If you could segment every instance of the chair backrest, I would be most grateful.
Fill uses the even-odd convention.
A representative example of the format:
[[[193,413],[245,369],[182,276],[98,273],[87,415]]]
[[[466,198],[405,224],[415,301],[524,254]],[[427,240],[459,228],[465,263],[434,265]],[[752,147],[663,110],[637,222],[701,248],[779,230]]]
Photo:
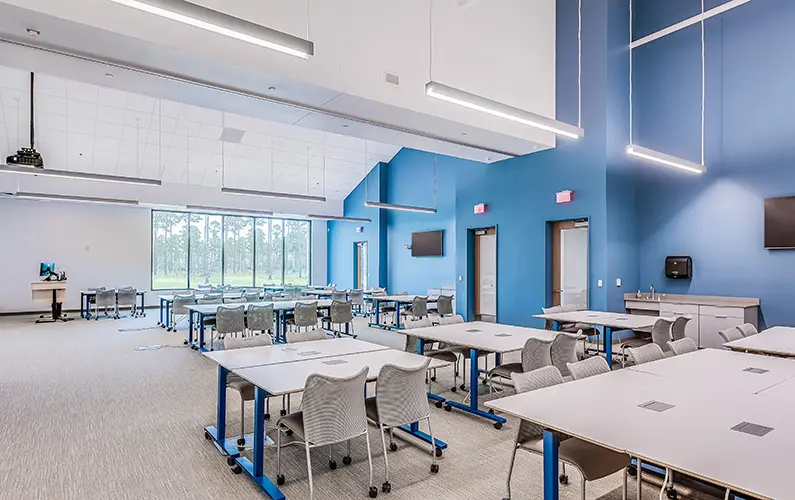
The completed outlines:
[[[178,295],[173,298],[172,309],[173,313],[181,315],[188,314],[189,310],[185,306],[196,304],[196,298],[192,295]]]
[[[411,313],[413,317],[417,319],[429,316],[428,315],[427,302],[428,298],[426,297],[417,296],[412,299]]]
[[[528,372],[522,373],[512,373],[511,378],[517,394],[527,392],[557,385],[563,383],[563,379],[558,369],[553,366],[548,366]],[[521,442],[542,435],[544,428],[540,425],[521,420],[518,432],[517,442]]]
[[[376,297],[380,297],[387,296],[387,292],[383,289],[379,289],[372,292],[371,296]]]
[[[734,327],[717,332],[722,338],[725,342],[729,342],[743,338],[743,335],[738,328]]]
[[[97,291],[104,290],[107,288],[105,287],[88,287],[87,290],[90,291]]]
[[[239,332],[243,332],[245,329],[245,305],[237,305],[235,306],[219,306],[216,315],[216,330],[222,334]]]
[[[286,339],[287,343],[295,343],[318,340],[323,340],[327,339],[326,332],[323,330],[318,328],[305,332],[298,332],[290,331],[286,332]]]
[[[605,358],[600,356],[594,356],[578,362],[567,364],[567,367],[570,372],[573,379],[578,380],[605,373],[609,373],[611,370]]]
[[[558,333],[554,338],[551,344],[550,351],[551,364],[556,367],[564,377],[571,375],[567,366],[568,364],[577,362],[576,349],[576,345],[578,340],[581,336],[582,331],[580,330],[580,334]]]
[[[244,337],[226,337],[224,340],[224,349],[229,350],[243,348],[272,345],[274,343],[269,335],[254,335],[256,336]]]
[[[109,290],[98,290],[96,294],[96,305],[105,307],[110,306],[115,306],[116,302],[116,289],[111,289]]]
[[[202,305],[223,304],[223,298],[216,296],[211,296],[205,295],[205,297],[197,300],[197,304]]]
[[[532,337],[527,339],[523,348],[521,355],[522,371],[527,372],[533,371],[542,368],[551,364],[550,349],[553,341]]]
[[[407,296],[408,294],[408,292],[404,291],[400,292],[395,292],[394,296]]]
[[[368,431],[363,394],[369,367],[363,367],[359,372],[348,377],[340,378],[314,373],[307,378],[302,400],[303,420],[306,440],[316,446],[320,446],[340,442],[363,434]]]
[[[420,328],[429,327],[433,325],[431,319],[427,316],[420,319],[415,319],[407,318],[404,322],[404,326],[403,324],[404,329],[413,329]]]
[[[266,302],[275,300],[274,299],[274,294],[270,292],[265,292],[263,297],[263,301],[267,301]]]
[[[131,306],[136,305],[137,300],[137,290],[133,288],[126,288],[122,289],[119,289],[117,293],[117,304],[120,306]]]
[[[440,317],[438,323],[441,325],[455,324],[464,323],[464,318],[460,315],[454,315],[452,316]]]
[[[685,330],[688,323],[692,318],[688,316],[678,316],[673,322],[671,326],[671,336],[674,341],[686,338]]]
[[[259,305],[250,304],[248,307],[246,318],[247,325],[250,330],[261,330],[265,331],[270,330],[274,327],[274,311],[273,304]]]
[[[352,305],[364,305],[364,292],[361,290],[350,290],[348,293],[349,298]]]
[[[693,352],[699,350],[696,344],[691,338],[686,337],[668,343],[671,350],[675,355],[679,355],[684,354],[689,352]]]
[[[661,347],[655,343],[651,343],[638,347],[628,349],[630,359],[637,365],[659,360],[665,358],[664,353]]]
[[[331,294],[331,300],[333,301],[346,302],[347,300],[347,292],[345,291],[340,291],[334,290]]]
[[[224,303],[229,304],[238,304],[247,302],[245,298],[246,297],[234,297],[230,298],[224,298]]]
[[[382,367],[379,373],[376,391],[376,400],[380,423],[390,427],[404,425],[424,419],[430,415],[425,378],[431,359],[427,358],[420,367],[412,368],[401,367],[393,364],[387,364]]]
[[[672,321],[666,319],[660,318],[653,325],[651,334],[653,343],[660,347],[661,351],[667,351],[669,348],[667,344],[671,339],[671,331]]]
[[[300,302],[296,303],[294,310],[294,323],[296,327],[308,327],[317,325],[317,307],[318,303],[316,302],[304,303]]]
[[[450,315],[454,314],[453,305],[453,296],[439,295],[436,302],[438,314],[442,316],[446,315]]]
[[[758,333],[758,331],[754,325],[749,323],[745,323],[745,324],[735,327],[739,330],[743,337],[747,337]]]
[[[249,293],[246,293],[243,298],[247,302],[256,302],[260,300],[259,296],[260,297],[258,292],[253,292]]]
[[[332,324],[341,324],[353,322],[352,303],[345,301],[335,301],[332,302],[330,309],[330,318]]]

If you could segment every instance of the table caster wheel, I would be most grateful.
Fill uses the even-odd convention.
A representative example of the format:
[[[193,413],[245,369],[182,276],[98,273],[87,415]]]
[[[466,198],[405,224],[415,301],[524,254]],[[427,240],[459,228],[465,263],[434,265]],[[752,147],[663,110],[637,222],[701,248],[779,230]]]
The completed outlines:
[[[378,490],[376,487],[372,486],[369,490],[369,497],[372,498],[376,498],[378,494]]]
[[[205,439],[209,440],[213,439],[212,438],[211,434],[207,431],[205,431],[204,434]]]
[[[436,446],[435,451],[436,457],[438,458],[442,457],[443,451],[441,448],[437,447]]]
[[[455,393],[456,391],[457,393],[457,389],[456,387],[452,387],[451,390],[451,392]]]
[[[329,466],[331,470],[335,470],[337,468],[337,464],[336,461],[332,460],[329,461]]]
[[[283,410],[280,410],[280,416],[283,416],[287,415],[287,411],[285,409],[281,409]]]
[[[187,345],[188,343],[188,341],[187,340],[183,340],[183,345]]]
[[[435,404],[436,408],[442,408],[443,404],[441,401],[437,401]]]
[[[461,384],[459,387],[462,391],[466,390],[466,388],[465,384]]]
[[[494,414],[494,410],[490,408],[488,411],[489,414]]]
[[[243,437],[241,437],[237,439],[237,444],[241,446],[245,445],[246,443],[246,439]]]
[[[270,413],[265,413],[264,418],[266,420],[270,420],[271,418],[271,417]]]
[[[444,408],[445,411],[450,412],[452,411],[452,407],[449,405],[445,405]]]
[[[394,443],[390,443],[390,448],[389,446],[390,451],[394,452],[397,451],[398,447],[396,444],[397,443],[392,442]]]
[[[498,430],[500,430],[503,426],[503,424],[499,422],[495,422],[494,424],[494,428]]]
[[[486,386],[487,384],[488,386],[488,382],[485,378],[483,381],[482,379],[482,385]]]
[[[435,474],[439,472],[439,465],[437,464],[432,464],[430,470],[431,473]]]
[[[569,479],[567,475],[563,474],[559,475],[559,483],[565,485],[569,483]]]
[[[280,485],[284,485],[285,483],[285,477],[283,474],[279,474],[277,477],[277,484]]]
[[[342,461],[344,465],[350,465],[352,462],[352,458],[349,456],[344,456]]]
[[[242,467],[238,464],[237,464],[231,469],[233,473],[237,475],[242,473]]]
[[[236,462],[236,459],[230,456],[231,457],[227,457],[227,462],[228,466],[232,467],[235,466]]]
[[[666,492],[668,498],[672,500],[677,500],[678,496],[678,495],[677,491],[673,488],[668,488]]]
[[[389,493],[391,490],[391,484],[388,482],[384,482],[382,485],[381,491],[384,493]]]
[[[434,376],[435,377],[431,377],[431,381],[435,381],[434,382],[436,381],[436,377]]]

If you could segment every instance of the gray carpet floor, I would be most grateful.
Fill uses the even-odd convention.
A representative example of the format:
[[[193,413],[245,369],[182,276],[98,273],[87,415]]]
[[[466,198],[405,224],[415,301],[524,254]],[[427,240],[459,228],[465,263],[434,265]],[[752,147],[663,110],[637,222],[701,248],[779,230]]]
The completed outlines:
[[[203,427],[215,423],[216,365],[181,345],[185,332],[169,333],[155,326],[157,311],[149,311],[148,318],[92,321],[78,320],[63,324],[32,324],[32,317],[0,317],[0,455],[0,500],[213,499],[251,500],[266,498],[244,475],[234,475],[214,446],[203,438]],[[378,498],[409,500],[438,498],[499,499],[504,496],[508,461],[517,423],[511,421],[499,432],[487,422],[464,413],[431,409],[435,434],[449,444],[436,475],[430,474],[430,452],[407,440],[398,440],[399,450],[389,454],[392,492]],[[342,466],[343,447],[336,451],[339,468],[330,471],[326,449],[312,451],[316,499],[367,499],[368,481],[367,456],[363,437],[354,444],[352,465]],[[520,452],[512,483],[514,499],[542,499],[541,458]],[[288,498],[309,498],[304,449],[290,446],[283,451],[283,469],[288,482],[281,488]],[[621,476],[615,475],[588,485],[588,499],[621,499]],[[363,320],[357,318],[356,331],[362,339],[397,347],[403,343],[401,335],[367,328]],[[376,486],[383,482],[383,460],[378,432],[373,428],[371,434]],[[239,399],[231,390],[228,396],[228,432],[239,429]],[[579,476],[570,470],[571,484],[560,489],[562,499],[579,499]],[[446,397],[462,398],[441,389],[452,386],[452,369],[441,371],[435,388]],[[266,451],[266,474],[275,478],[275,448]],[[644,483],[645,498],[657,498],[660,488]],[[136,351],[134,347],[155,344],[174,345],[157,350]],[[634,498],[635,480],[630,478],[630,498]],[[276,415],[281,403],[274,400],[271,411]],[[274,422],[267,423],[271,436]]]

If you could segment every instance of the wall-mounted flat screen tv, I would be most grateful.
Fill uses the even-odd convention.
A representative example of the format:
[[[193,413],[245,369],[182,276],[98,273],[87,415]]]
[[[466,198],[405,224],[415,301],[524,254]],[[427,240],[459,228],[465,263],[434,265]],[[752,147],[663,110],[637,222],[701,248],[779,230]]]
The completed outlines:
[[[416,232],[412,233],[412,257],[443,256],[443,230],[436,230],[434,231]]]
[[[772,249],[795,249],[795,196],[788,197],[766,198],[765,202],[764,225],[764,234],[765,248]]]

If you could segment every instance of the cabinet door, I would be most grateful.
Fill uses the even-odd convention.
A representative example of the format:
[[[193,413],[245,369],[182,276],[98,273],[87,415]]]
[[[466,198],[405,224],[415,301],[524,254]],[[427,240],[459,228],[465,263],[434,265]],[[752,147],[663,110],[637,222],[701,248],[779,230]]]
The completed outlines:
[[[723,330],[743,324],[741,319],[719,314],[715,315],[703,314],[699,316],[700,320],[699,331],[699,347],[704,348],[723,348],[723,340],[718,333]]]

